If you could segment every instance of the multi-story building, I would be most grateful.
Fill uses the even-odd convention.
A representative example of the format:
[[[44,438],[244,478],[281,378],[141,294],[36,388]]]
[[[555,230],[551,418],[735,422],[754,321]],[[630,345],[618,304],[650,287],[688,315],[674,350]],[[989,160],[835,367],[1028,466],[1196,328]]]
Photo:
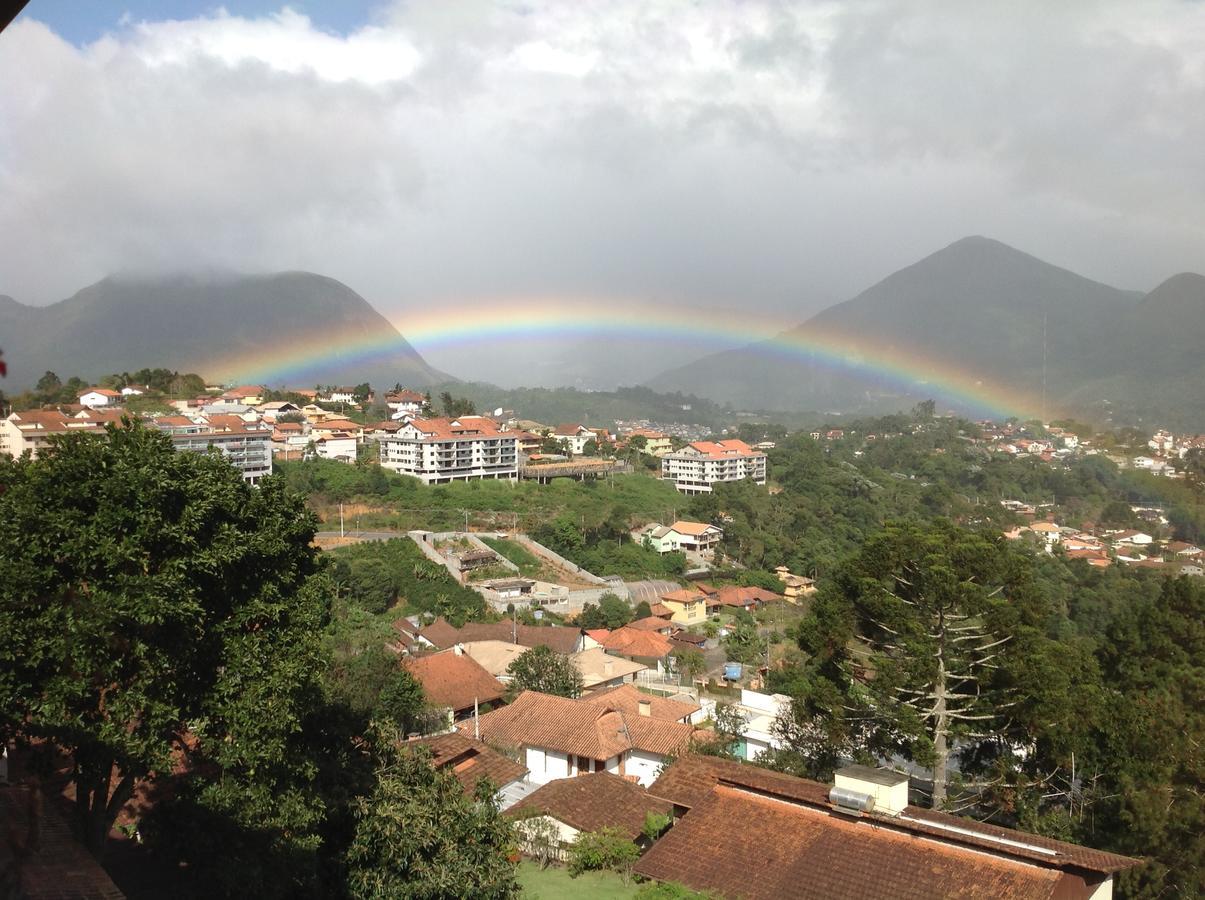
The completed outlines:
[[[765,485],[767,471],[766,454],[752,449],[743,441],[733,439],[715,442],[698,440],[679,451],[665,455],[662,459],[662,477],[675,483],[677,490],[686,494],[710,493],[715,483],[750,479],[760,485]]]
[[[263,478],[272,474],[272,429],[261,425],[240,425],[230,422],[217,426],[211,421],[200,425],[199,430],[169,425],[161,429],[169,433],[174,447],[178,451],[207,452],[211,447],[218,449],[228,462],[241,472],[243,479],[254,485]],[[232,416],[216,418],[238,419]]]
[[[514,432],[502,432],[493,420],[480,416],[465,416],[458,418],[411,419],[393,434],[384,434],[379,437],[381,466],[394,471],[419,478],[430,485],[457,480],[482,479],[516,479],[518,474],[518,441]]]
[[[33,459],[47,446],[51,436],[80,431],[89,432],[101,431],[103,425],[92,419],[73,418],[57,410],[30,410],[19,412],[14,412],[0,421],[0,454],[16,458],[29,451]]]

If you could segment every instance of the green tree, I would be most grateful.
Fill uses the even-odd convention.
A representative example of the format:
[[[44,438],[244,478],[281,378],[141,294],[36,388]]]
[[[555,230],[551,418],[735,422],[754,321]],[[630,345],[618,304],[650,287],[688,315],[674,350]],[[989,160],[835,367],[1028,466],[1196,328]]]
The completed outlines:
[[[691,647],[680,647],[673,650],[672,654],[675,661],[675,669],[693,680],[703,674],[706,670],[706,661],[701,651]]]
[[[800,645],[811,657],[810,713],[817,718],[828,743],[873,756],[903,755],[932,770],[934,807],[945,805],[950,761],[956,749],[972,754],[977,744],[1006,745],[1027,722],[1036,721],[1030,710],[1047,695],[1030,677],[1049,648],[1041,633],[1051,614],[1044,598],[1035,588],[1029,566],[998,537],[967,531],[941,520],[928,525],[891,523],[828,581],[799,630]]]
[[[355,802],[355,835],[347,854],[347,890],[353,900],[396,900],[401,897],[422,900],[457,897],[508,898],[518,894],[514,863],[508,858],[516,839],[511,825],[500,813],[488,779],[479,783],[474,797],[466,797],[459,782],[450,772],[434,770],[425,748],[399,748],[381,735],[375,740],[380,758],[373,793]]]
[[[586,871],[611,870],[622,874],[626,881],[636,860],[640,858],[640,850],[633,841],[616,828],[605,827],[595,831],[580,832],[569,849],[569,859],[568,870],[573,877]]]
[[[740,622],[731,627],[722,644],[729,659],[747,664],[756,664],[764,662],[766,650],[766,640],[759,635],[756,625],[750,622]]]
[[[35,389],[37,393],[48,400],[51,398],[57,398],[62,388],[62,382],[57,374],[48,370],[39,378],[36,384]]]
[[[197,797],[199,804],[236,798],[238,824],[269,837],[274,850],[312,856],[322,806],[307,779],[313,769],[297,750],[306,710],[320,705],[321,631],[330,596],[316,571],[315,517],[274,478],[252,489],[221,456],[175,452],[168,437],[135,424],[127,428],[109,427],[105,436],[70,435],[55,440],[37,460],[0,461],[0,648],[0,736],[21,740],[44,739],[71,754],[78,823],[87,846],[100,853],[116,813],[151,771],[170,771],[179,754],[198,767],[222,773],[216,789]]]
[[[547,646],[542,645],[525,650],[507,668],[511,676],[510,689],[516,694],[529,690],[571,698],[580,697],[583,687],[581,672],[571,659],[556,652]]]
[[[427,704],[421,683],[405,669],[399,667],[387,679],[378,696],[377,711],[381,718],[392,722],[404,733],[425,729],[427,722]]]

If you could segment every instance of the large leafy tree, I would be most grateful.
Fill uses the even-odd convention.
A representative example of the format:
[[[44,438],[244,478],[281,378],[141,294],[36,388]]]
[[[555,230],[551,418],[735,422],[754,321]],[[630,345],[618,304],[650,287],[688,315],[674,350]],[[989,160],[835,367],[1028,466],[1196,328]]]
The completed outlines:
[[[583,680],[580,671],[571,659],[558,653],[546,646],[541,645],[524,651],[510,664],[508,671],[511,676],[510,688],[515,694],[530,690],[571,698],[580,697],[583,687]]]
[[[1034,584],[1027,561],[995,537],[962,529],[941,520],[925,525],[890,523],[834,576],[799,629],[801,648],[810,655],[808,675],[785,734],[803,751],[823,747],[833,763],[843,755],[879,758],[900,754],[932,770],[934,806],[946,803],[952,758],[1004,754],[1032,743],[1049,713],[1039,707],[1048,699],[1033,675],[1049,657],[1050,646],[1042,634],[1050,616],[1048,605]]]
[[[516,841],[511,825],[500,813],[488,780],[479,783],[474,797],[466,797],[460,784],[450,772],[434,770],[424,748],[398,748],[382,735],[375,740],[379,755],[375,789],[356,803],[356,833],[347,854],[347,884],[349,895],[357,900],[387,900],[461,897],[504,898],[518,895],[514,864],[509,858]]]
[[[307,780],[313,771],[299,747],[306,711],[320,704],[319,678],[324,666],[319,641],[328,601],[311,543],[316,520],[275,478],[253,489],[219,456],[175,452],[167,437],[134,423],[101,435],[66,435],[39,458],[0,462],[0,690],[0,731],[5,738],[46,741],[71,755],[80,829],[90,847],[100,851],[116,814],[143,778],[181,768],[210,775],[180,792],[203,808],[293,854],[312,853],[321,806]]]

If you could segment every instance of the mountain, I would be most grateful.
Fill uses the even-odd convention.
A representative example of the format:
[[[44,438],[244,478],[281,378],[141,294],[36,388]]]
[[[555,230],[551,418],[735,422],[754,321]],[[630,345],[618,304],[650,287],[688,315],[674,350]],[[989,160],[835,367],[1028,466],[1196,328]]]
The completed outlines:
[[[109,373],[161,366],[182,372],[195,371],[211,381],[267,383],[294,387],[369,382],[377,386],[391,386],[396,382],[418,388],[452,379],[430,366],[364,298],[334,279],[301,271],[252,276],[217,273],[148,277],[114,276],[101,280],[65,300],[45,307],[30,307],[0,296],[0,341],[10,372],[5,387],[11,391],[29,387],[47,370],[92,380]]]
[[[961,411],[996,411],[1012,403],[1018,412],[1037,414],[1042,404],[1044,380],[1048,413],[1067,412],[1137,421],[1185,414],[1184,397],[1161,396],[1160,387],[1170,379],[1187,384],[1205,374],[1199,351],[1205,331],[1205,277],[1192,274],[1177,275],[1146,295],[1098,283],[988,238],[970,237],[959,241],[890,276],[850,300],[828,308],[775,340],[712,356],[662,373],[646,383],[657,391],[690,390],[702,396],[748,408],[836,410],[853,412],[904,408],[928,396]]]

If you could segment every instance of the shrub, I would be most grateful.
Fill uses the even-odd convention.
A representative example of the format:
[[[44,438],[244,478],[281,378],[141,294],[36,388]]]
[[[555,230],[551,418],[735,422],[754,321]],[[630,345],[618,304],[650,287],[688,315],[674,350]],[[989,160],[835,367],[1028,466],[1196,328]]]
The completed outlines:
[[[612,870],[622,874],[626,880],[632,866],[639,857],[640,852],[636,844],[616,828],[607,827],[594,832],[581,832],[569,849],[569,873],[575,877],[585,871],[604,870]]]

